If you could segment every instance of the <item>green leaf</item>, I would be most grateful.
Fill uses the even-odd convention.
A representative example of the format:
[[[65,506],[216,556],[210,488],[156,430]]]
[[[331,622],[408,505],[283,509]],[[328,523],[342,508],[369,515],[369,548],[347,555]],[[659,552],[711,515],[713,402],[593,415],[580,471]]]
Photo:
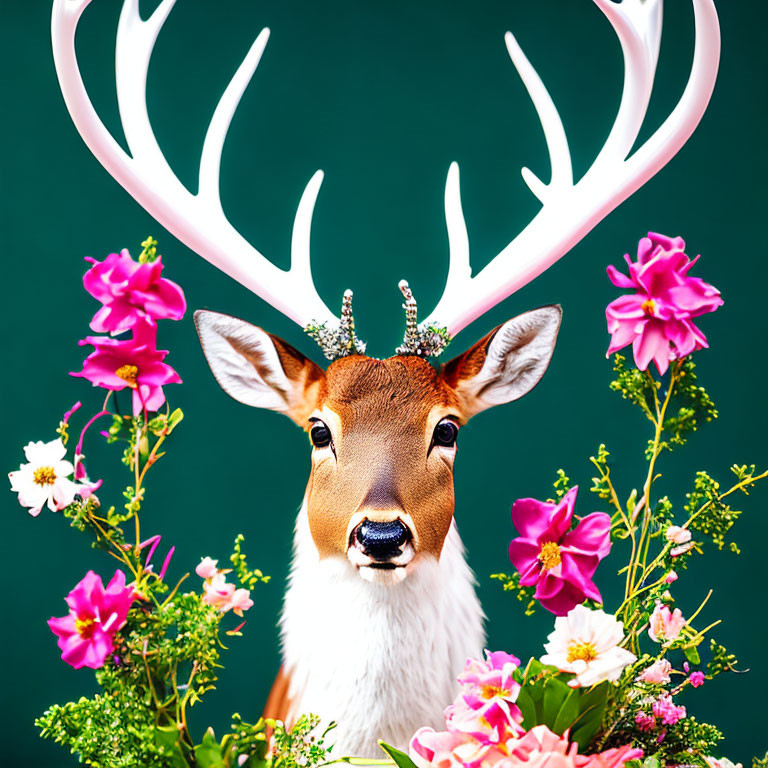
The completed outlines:
[[[204,735],[201,743],[194,748],[196,763],[199,768],[224,768],[224,762],[221,745],[216,740],[213,730],[209,726]]]
[[[686,658],[691,664],[698,665],[701,663],[701,658],[697,646],[690,646],[692,647],[683,648],[683,651]]]
[[[552,731],[561,736],[565,731],[571,727],[580,714],[580,695],[578,689],[572,689],[564,701],[559,711],[552,727]]]
[[[379,745],[383,751],[387,753],[399,768],[416,768],[415,764],[407,754],[379,739]]]
[[[181,747],[179,743],[180,737],[180,731],[176,725],[170,725],[168,726],[157,726],[154,730],[154,738],[157,746],[163,748],[171,757],[172,762],[167,764],[174,766],[172,768],[187,768],[188,764],[184,757]]]
[[[168,433],[172,432],[175,427],[183,420],[184,416],[183,412],[180,408],[176,408],[170,415],[168,418]]]
[[[542,722],[554,731],[554,725],[558,715],[566,700],[569,696],[572,690],[563,682],[555,678],[548,679],[544,690],[542,716]]]
[[[642,763],[643,768],[660,768],[660,763],[658,758],[654,756],[648,756]]]
[[[537,724],[536,704],[531,695],[534,686],[526,685],[521,688],[516,703],[520,709],[523,717],[522,724],[528,730]]]

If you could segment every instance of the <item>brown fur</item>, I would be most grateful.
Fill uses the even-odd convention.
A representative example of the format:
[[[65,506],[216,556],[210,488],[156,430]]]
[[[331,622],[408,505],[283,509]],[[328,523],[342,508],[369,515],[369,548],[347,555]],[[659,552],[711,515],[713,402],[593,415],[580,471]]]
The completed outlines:
[[[350,520],[356,517],[382,521],[403,517],[413,522],[416,550],[438,556],[452,519],[454,509],[452,459],[444,450],[430,450],[433,430],[438,421],[445,416],[460,418],[456,396],[433,367],[420,358],[398,356],[383,361],[360,356],[352,356],[335,361],[328,369],[318,408],[330,410],[336,417],[328,426],[334,431],[334,456],[326,452],[314,460],[308,487],[308,514],[311,533],[321,556],[343,555],[347,552]]]
[[[262,717],[282,721],[290,728],[293,724],[286,721],[291,708],[291,700],[289,696],[290,682],[290,677],[286,672],[283,666],[281,666],[269,694],[263,710]]]

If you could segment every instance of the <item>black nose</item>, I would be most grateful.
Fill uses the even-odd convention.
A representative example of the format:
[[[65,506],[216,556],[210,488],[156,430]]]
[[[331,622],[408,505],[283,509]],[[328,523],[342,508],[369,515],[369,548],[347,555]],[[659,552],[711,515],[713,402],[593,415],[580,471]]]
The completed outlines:
[[[357,540],[362,546],[365,553],[376,560],[386,560],[401,554],[400,549],[407,541],[410,535],[407,527],[399,520],[388,522],[378,522],[365,520],[358,526],[356,536]]]

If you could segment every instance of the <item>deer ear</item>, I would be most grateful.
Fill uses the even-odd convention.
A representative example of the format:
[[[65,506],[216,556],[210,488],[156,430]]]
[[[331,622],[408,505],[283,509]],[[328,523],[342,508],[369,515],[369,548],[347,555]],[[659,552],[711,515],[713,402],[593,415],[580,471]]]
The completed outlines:
[[[202,310],[195,312],[194,318],[203,351],[214,375],[222,389],[233,398],[246,405],[274,410],[287,415],[301,426],[306,426],[306,419],[315,407],[320,386],[326,376],[322,369],[284,341],[247,322],[228,315]]]
[[[453,388],[459,397],[464,417],[468,418],[488,408],[513,401],[528,393],[540,381],[550,362],[554,349],[563,311],[558,304],[525,312],[495,329],[463,354],[446,364],[441,373],[446,383]]]

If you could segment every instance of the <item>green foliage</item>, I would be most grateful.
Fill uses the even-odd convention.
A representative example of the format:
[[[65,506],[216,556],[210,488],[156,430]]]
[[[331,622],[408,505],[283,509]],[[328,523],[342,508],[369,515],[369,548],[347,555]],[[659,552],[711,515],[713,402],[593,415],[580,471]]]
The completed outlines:
[[[696,431],[703,422],[708,422],[718,418],[718,412],[712,400],[704,388],[699,386],[693,358],[689,356],[675,364],[674,373],[676,385],[674,391],[674,403],[676,410],[673,414],[665,417],[663,424],[664,431],[670,435],[664,446],[669,449],[683,446],[692,432]]]
[[[645,372],[640,371],[633,366],[627,367],[626,358],[617,352],[614,356],[613,370],[616,378],[609,385],[611,390],[620,393],[623,398],[638,406],[652,422],[655,418],[653,414],[653,404],[661,385],[653,380],[651,376]]]
[[[694,483],[694,490],[690,493],[686,494],[687,502],[684,507],[691,519],[690,526],[703,534],[710,537],[715,545],[722,550],[725,544],[725,538],[741,514],[741,511],[732,509],[730,505],[724,501],[724,497],[720,492],[720,484],[704,471],[698,471]],[[740,479],[748,484],[754,476],[754,465],[750,471],[745,472],[747,480],[743,475]]]
[[[323,732],[318,733],[320,720],[316,715],[302,715],[293,728],[288,731],[280,721],[270,721],[274,729],[273,736],[275,751],[275,755],[271,763],[271,768],[314,768],[325,762],[330,749],[324,745],[326,734],[336,725],[331,723]]]
[[[520,574],[518,573],[511,575],[503,573],[490,574],[490,578],[501,582],[504,591],[515,593],[518,600],[525,603],[525,615],[530,617],[535,611],[536,605],[536,601],[533,596],[535,591],[535,587],[524,587],[519,584]]]
[[[725,646],[718,643],[714,638],[710,638],[710,648],[711,658],[707,665],[707,677],[714,677],[724,672],[733,672],[738,670],[736,668],[738,663],[736,656],[728,651]]]
[[[768,768],[768,752],[766,752],[765,756],[762,758],[755,757],[752,764],[752,768]]]
[[[379,745],[382,749],[394,762],[398,768],[416,768],[415,764],[407,754],[383,741],[379,740]]]
[[[613,490],[610,480],[610,468],[608,464],[608,458],[610,455],[604,444],[600,444],[598,450],[597,456],[590,457],[590,462],[595,466],[598,471],[598,476],[592,478],[592,486],[589,490],[596,494],[600,499],[605,500],[611,499]]]
[[[260,570],[256,569],[252,570],[248,568],[245,554],[242,551],[242,543],[245,537],[239,533],[235,540],[233,552],[230,559],[238,579],[243,588],[252,589],[260,582],[265,583],[269,582],[270,576],[264,576]]]
[[[516,701],[523,715],[523,725],[527,730],[537,725],[546,725],[555,733],[562,735],[566,730],[570,731],[569,738],[578,744],[581,751],[586,750],[600,727],[604,715],[609,689],[607,683],[589,688],[572,688],[567,683],[569,676],[558,673],[556,669],[544,665],[532,658],[527,666],[522,680],[523,684]]]
[[[555,500],[560,501],[567,493],[571,489],[570,478],[566,476],[563,469],[557,469],[557,478],[553,484],[555,492]]]

